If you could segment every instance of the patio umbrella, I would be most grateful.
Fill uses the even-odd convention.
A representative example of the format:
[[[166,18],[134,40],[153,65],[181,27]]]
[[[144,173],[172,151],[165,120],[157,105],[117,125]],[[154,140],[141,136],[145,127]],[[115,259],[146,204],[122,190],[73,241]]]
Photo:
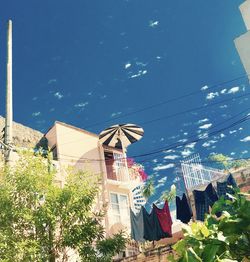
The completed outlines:
[[[124,150],[127,146],[131,144],[136,142],[141,139],[144,133],[144,131],[141,127],[134,124],[117,124],[105,129],[105,130],[101,132],[99,136],[100,142],[104,145],[113,147]]]

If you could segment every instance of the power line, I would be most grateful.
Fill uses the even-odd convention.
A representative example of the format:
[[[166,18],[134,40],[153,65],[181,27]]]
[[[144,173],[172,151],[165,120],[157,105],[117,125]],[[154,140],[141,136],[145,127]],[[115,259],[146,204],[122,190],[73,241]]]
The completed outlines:
[[[199,137],[195,139],[188,141],[180,143],[178,142],[172,144],[166,147],[159,148],[153,151],[143,154],[141,154],[129,157],[130,158],[137,158],[154,155],[157,154],[162,153],[167,150],[178,148],[185,146],[192,143],[201,141],[206,139],[212,136],[214,136],[222,132],[240,124],[245,122],[249,120],[250,116],[248,116],[248,115],[244,117],[226,127],[220,129],[209,133],[204,137]],[[97,161],[95,162],[101,161],[105,162],[105,159],[94,159],[86,158],[82,158],[78,160],[78,162],[83,161]],[[76,158],[79,159],[77,157],[68,155],[60,154],[63,156]],[[122,158],[119,160],[125,159],[129,159],[127,158]]]
[[[231,98],[226,99],[216,102],[201,106],[187,110],[183,111],[173,114],[165,116],[151,120],[141,123],[141,125],[143,125],[151,123],[165,119],[167,119],[191,112],[201,110],[211,106],[217,105],[223,103],[230,101],[232,101],[240,98],[245,97],[250,95],[250,92],[233,98]]]
[[[153,155],[159,153],[163,153],[163,152],[168,150],[173,149],[180,147],[186,146],[186,145],[201,141],[202,140],[206,139],[212,136],[214,136],[224,131],[240,124],[249,120],[250,116],[246,116],[238,121],[226,127],[221,129],[207,134],[204,138],[200,138],[194,139],[190,141],[185,142],[178,144],[179,143],[174,143],[174,145],[172,146],[160,148],[155,151],[143,154],[133,156],[133,158],[137,158],[146,156]]]
[[[183,111],[172,114],[165,116],[164,116],[160,118],[154,119],[141,123],[141,125],[146,124],[148,124],[165,119],[167,119],[181,115],[195,111],[202,110],[202,109],[210,107],[216,105],[231,101],[232,101],[245,97],[250,96],[250,92],[245,94],[244,94],[231,98],[226,99],[216,102],[201,106],[190,109]],[[76,139],[78,140],[74,140],[66,142],[60,145],[62,145],[69,144],[74,142],[81,141],[81,139]]]
[[[101,121],[88,125],[84,127],[85,129],[88,128],[113,121],[119,119],[136,114],[142,112],[146,111],[151,109],[162,105],[180,100],[194,95],[202,93],[202,90],[197,90],[184,95],[179,96],[174,98],[168,99],[164,101],[144,107],[140,109],[124,114],[121,115],[107,120]],[[250,74],[245,74],[243,75],[233,79],[221,82],[217,84],[215,84],[210,87],[209,86],[209,90],[212,90],[216,88],[216,87],[220,87],[222,85],[228,84],[235,81],[242,79],[248,76]]]

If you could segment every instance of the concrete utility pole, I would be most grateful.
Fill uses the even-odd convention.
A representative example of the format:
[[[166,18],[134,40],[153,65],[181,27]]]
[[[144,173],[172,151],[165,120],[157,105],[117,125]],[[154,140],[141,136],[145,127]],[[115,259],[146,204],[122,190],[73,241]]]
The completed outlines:
[[[6,152],[5,157],[7,162],[10,161],[10,157],[11,151],[10,147],[12,146],[12,141],[13,133],[12,135],[13,116],[13,112],[12,83],[12,22],[10,19],[8,22],[7,43],[7,72],[6,93],[6,108],[5,125],[4,142],[7,147],[5,152]]]

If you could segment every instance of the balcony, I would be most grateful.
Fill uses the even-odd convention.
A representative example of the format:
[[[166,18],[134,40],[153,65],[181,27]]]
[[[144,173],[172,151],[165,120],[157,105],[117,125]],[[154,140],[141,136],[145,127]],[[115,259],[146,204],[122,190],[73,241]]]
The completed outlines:
[[[123,165],[117,165],[117,163],[112,164],[114,165],[106,164],[107,177],[108,183],[121,186],[121,187],[132,188],[143,182],[143,181],[138,171],[130,167],[125,166],[127,165],[121,166]]]

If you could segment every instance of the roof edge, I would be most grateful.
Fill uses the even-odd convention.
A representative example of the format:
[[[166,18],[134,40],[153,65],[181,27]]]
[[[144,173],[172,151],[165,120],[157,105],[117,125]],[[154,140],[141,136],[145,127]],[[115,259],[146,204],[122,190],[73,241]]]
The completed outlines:
[[[99,135],[96,134],[86,130],[82,129],[78,127],[76,127],[72,125],[59,121],[55,121],[54,124],[55,125],[57,124],[62,125],[69,128],[73,129],[86,134],[99,138]],[[49,133],[49,131],[53,126],[48,130]]]

